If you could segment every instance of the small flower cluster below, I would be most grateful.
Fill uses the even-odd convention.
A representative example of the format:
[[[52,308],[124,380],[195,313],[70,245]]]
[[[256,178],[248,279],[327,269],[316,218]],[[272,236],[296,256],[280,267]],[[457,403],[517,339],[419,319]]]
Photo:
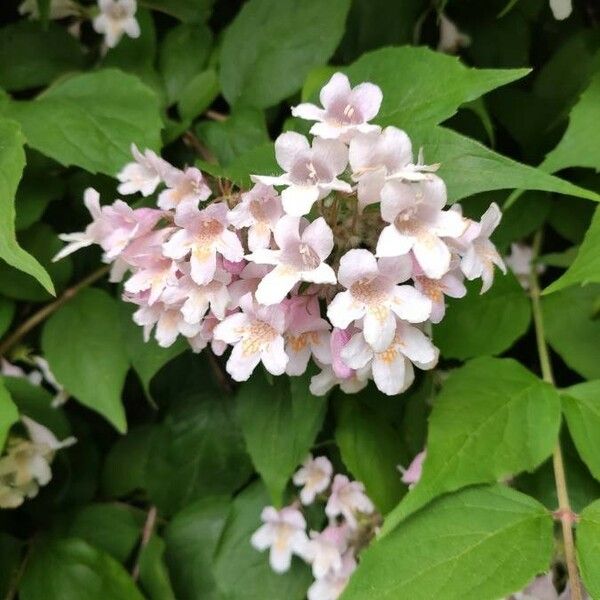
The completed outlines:
[[[292,108],[292,114],[312,121],[313,142],[295,132],[282,133],[275,142],[275,154],[283,175],[253,175],[254,187],[247,192],[216,194],[198,168],[177,169],[150,150],[131,149],[135,160],[118,173],[120,194],[153,195],[161,185],[154,208],[133,208],[121,200],[101,207],[98,192],[88,188],[83,199],[94,220],[84,232],[61,236],[68,244],[56,258],[93,243],[101,246],[115,282],[131,272],[124,284],[124,299],[139,306],[133,317],[148,337],[153,329],[159,345],[169,347],[181,334],[196,352],[209,345],[218,356],[231,347],[226,369],[237,382],[247,380],[259,362],[273,375],[302,375],[312,357],[321,372],[311,380],[311,391],[320,396],[337,384],[346,392],[359,391],[371,378],[383,393],[393,395],[405,391],[414,379],[414,368],[431,369],[437,364],[438,352],[427,334],[430,323],[439,323],[445,315],[445,296],[460,298],[467,292],[462,279],[483,279],[482,293],[492,285],[495,264],[505,271],[504,263],[489,238],[502,216],[494,203],[477,222],[464,217],[458,204],[447,209],[446,185],[435,173],[438,165],[425,165],[421,157],[414,163],[411,142],[406,133],[394,127],[381,128],[368,122],[378,113],[383,98],[380,88],[368,82],[352,88],[346,76],[337,72],[320,92],[322,107],[306,103]]]
[[[334,600],[340,596],[357,564],[357,554],[371,539],[379,518],[371,501],[365,494],[362,483],[350,480],[343,474],[333,474],[333,466],[327,458],[322,456],[313,458],[310,454],[293,478],[294,484],[301,487],[298,500],[278,511],[272,506],[266,507],[261,514],[263,524],[252,536],[251,543],[259,551],[270,549],[269,560],[272,569],[281,574],[290,568],[293,554],[310,564],[315,580],[308,590],[308,600]],[[299,506],[313,504],[318,498],[326,502],[324,511],[329,523],[322,531],[312,531],[307,535],[307,523]]]

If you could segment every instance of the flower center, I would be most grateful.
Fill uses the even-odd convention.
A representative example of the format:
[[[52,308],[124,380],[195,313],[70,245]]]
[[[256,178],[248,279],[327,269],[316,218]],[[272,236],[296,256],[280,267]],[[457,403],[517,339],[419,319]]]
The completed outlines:
[[[302,266],[302,270],[314,270],[319,266],[321,262],[320,258],[314,250],[307,244],[301,243],[298,249],[301,261]]]
[[[297,161],[292,168],[290,175],[293,182],[300,185],[315,185],[320,182],[327,182],[332,180],[332,175],[329,169],[324,165],[317,161],[315,161],[310,157],[306,159]]]
[[[341,100],[340,101],[334,102],[328,111],[328,120],[333,122],[341,126],[348,125],[356,125],[362,123],[364,120],[361,111],[355,106],[345,101]]]
[[[250,355],[261,351],[270,343],[274,340],[277,335],[276,330],[269,324],[263,321],[255,320],[245,329],[244,338],[241,343],[244,355]]]
[[[353,283],[350,288],[351,293],[355,299],[366,304],[376,304],[384,302],[388,296],[387,291],[378,277],[374,277],[370,278],[362,278]]]
[[[196,238],[199,244],[211,244],[216,238],[220,236],[224,229],[223,223],[215,219],[208,219],[201,222]]]
[[[261,222],[268,221],[265,212],[265,208],[262,200],[257,199],[250,202],[249,211],[252,216],[256,221]]]

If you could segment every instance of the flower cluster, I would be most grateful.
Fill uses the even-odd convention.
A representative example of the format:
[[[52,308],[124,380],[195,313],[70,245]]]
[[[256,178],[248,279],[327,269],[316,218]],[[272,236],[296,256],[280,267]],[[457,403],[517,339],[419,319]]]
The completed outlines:
[[[309,455],[293,478],[294,485],[301,487],[299,500],[278,511],[272,506],[266,507],[261,514],[263,524],[252,536],[251,543],[259,551],[270,549],[269,561],[273,570],[281,574],[290,568],[292,556],[296,555],[311,565],[314,582],[308,590],[308,600],[334,600],[340,596],[356,566],[356,557],[360,549],[370,541],[379,518],[370,499],[366,496],[362,483],[350,480],[343,474],[333,474],[333,466],[327,458],[322,456],[315,458]],[[300,507],[314,504],[318,497],[326,502],[324,511],[329,523],[322,531],[311,530],[307,536],[307,524]]]
[[[9,434],[4,453],[0,458],[0,508],[15,508],[21,505],[26,498],[31,498],[37,495],[39,488],[48,484],[53,476],[50,465],[57,450],[67,447],[75,443],[75,438],[71,437],[59,442],[50,430],[24,415],[20,418],[27,436]]]
[[[124,285],[124,299],[139,306],[133,317],[148,337],[153,329],[159,345],[170,346],[181,334],[197,352],[210,344],[217,355],[232,347],[226,369],[236,381],[246,380],[260,362],[272,375],[301,375],[312,358],[321,371],[311,380],[312,393],[322,395],[337,384],[347,393],[362,389],[371,378],[383,393],[391,395],[404,391],[414,379],[414,368],[432,369],[438,361],[438,352],[427,334],[429,323],[439,323],[445,315],[445,296],[460,298],[466,293],[463,279],[483,279],[482,293],[492,285],[495,264],[505,271],[504,263],[489,238],[502,216],[493,203],[478,222],[464,217],[458,205],[448,208],[445,182],[435,173],[438,165],[424,165],[421,154],[414,163],[411,142],[404,130],[370,124],[383,102],[380,88],[367,82],[352,88],[346,76],[337,72],[320,92],[321,107],[304,103],[291,109],[295,116],[312,121],[312,142],[295,131],[281,134],[275,142],[275,153],[282,175],[253,175],[254,186],[250,191],[216,196],[206,177],[195,166],[179,170],[151,151],[132,148],[134,160],[118,174],[120,194],[153,195],[161,185],[156,208],[133,208],[121,200],[101,207],[98,193],[88,188],[84,200],[94,220],[84,232],[61,236],[68,244],[56,258],[93,243],[101,245],[105,261],[113,264],[113,281],[131,273]]]

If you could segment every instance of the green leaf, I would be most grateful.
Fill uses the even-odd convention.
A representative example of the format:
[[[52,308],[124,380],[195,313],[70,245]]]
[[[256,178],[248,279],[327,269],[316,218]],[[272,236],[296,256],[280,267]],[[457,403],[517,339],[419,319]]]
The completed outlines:
[[[152,9],[163,12],[176,18],[184,22],[206,21],[211,13],[214,0],[140,0],[139,5]]]
[[[146,395],[151,399],[150,388],[150,383],[155,374],[168,362],[183,352],[189,347],[184,340],[180,338],[169,348],[161,348],[154,338],[144,342],[142,329],[132,321],[132,315],[135,309],[131,304],[119,303],[122,332],[126,352],[133,368],[141,380]]]
[[[565,389],[562,394],[562,401],[563,409],[571,435],[581,457],[596,479],[600,480],[600,381],[592,381],[575,385]]]
[[[102,415],[122,434],[127,428],[125,413],[121,399],[121,392],[129,365],[120,329],[117,325],[119,318],[119,308],[114,299],[105,292],[97,289],[85,289],[55,313],[45,324],[42,335],[42,348],[53,372],[59,382],[84,405]]]
[[[159,149],[162,124],[156,94],[136,77],[113,69],[104,69],[93,72],[73,76],[54,85],[34,100],[15,102],[8,105],[7,112],[9,116],[20,122],[30,146],[66,166],[75,165],[94,173],[99,172],[114,176],[126,163],[131,161],[130,146],[133,142],[140,148]]]
[[[567,365],[586,379],[600,379],[600,363],[597,356],[600,351],[600,321],[596,316],[598,299],[600,298],[600,286],[596,284],[591,284],[583,288],[573,287],[542,297],[542,308],[546,338],[553,350],[557,352]]]
[[[340,451],[342,460],[354,477],[365,485],[367,495],[373,500],[380,511],[384,514],[388,512],[396,505],[406,489],[401,481],[397,466],[401,463],[405,455],[400,436],[387,421],[373,410],[363,405],[353,396],[340,395],[336,404],[337,422],[335,432],[335,438]]]
[[[19,420],[19,413],[15,404],[6,388],[0,379],[0,448],[3,448],[9,431],[12,425]]]
[[[143,511],[121,504],[98,504],[87,505],[68,517],[68,524],[64,532],[64,536],[82,539],[90,545],[111,555],[116,561],[123,563],[131,557],[140,539],[145,517]]]
[[[17,242],[15,234],[15,216],[14,199],[16,190],[20,180],[25,162],[25,155],[23,149],[24,140],[18,124],[11,120],[0,119],[0,257],[10,265],[23,271],[37,279],[49,293],[54,294],[54,287],[48,274],[38,261],[20,247]]]
[[[31,556],[21,583],[19,599],[24,600],[108,600],[143,600],[143,597],[124,568],[108,554],[91,546],[82,540],[71,538],[38,542]]]
[[[558,144],[546,157],[541,167],[549,172],[555,172],[567,167],[585,167],[600,170],[600,134],[597,125],[600,120],[600,71],[593,76],[589,85],[582,94],[578,102],[573,108],[570,114],[569,125],[564,135]]]
[[[130,430],[126,436],[118,439],[110,449],[106,457],[102,474],[102,492],[109,497],[122,497],[135,491],[145,489],[147,463],[155,425],[140,425]]]
[[[535,469],[551,454],[557,439],[561,419],[559,395],[553,387],[539,379],[513,359],[478,358],[451,373],[434,403],[430,417],[426,458],[421,479],[415,487],[388,516],[382,530],[386,535],[402,520],[438,495],[469,485],[497,481],[514,475],[522,471]]]
[[[269,136],[263,111],[249,108],[234,111],[225,121],[202,121],[196,127],[197,135],[208,147],[216,157],[221,166],[230,164],[238,157],[260,145],[269,142]]]
[[[420,124],[435,125],[454,115],[461,104],[474,100],[491,90],[521,78],[529,73],[530,69],[477,69],[465,67],[457,58],[422,47],[403,46],[399,48],[384,48],[365,54],[349,67],[343,70],[355,85],[364,81],[370,81],[380,86],[383,92],[383,102],[376,120],[380,125],[394,125],[403,129],[412,128]],[[426,148],[426,157],[430,160]]]
[[[290,571],[283,576],[277,574],[270,568],[268,554],[259,552],[250,544],[250,537],[261,525],[260,515],[263,508],[270,503],[268,492],[258,481],[247,488],[235,498],[214,558],[213,571],[221,596],[230,600],[263,600],[268,599],[304,600],[307,589],[312,579],[308,566],[295,557]]]
[[[509,188],[548,191],[600,201],[600,196],[594,192],[575,185],[533,167],[522,164],[495,152],[476,141],[453,131],[442,127],[413,129],[409,126],[408,130],[411,135],[414,149],[423,147],[426,163],[442,163],[438,173],[445,181],[447,186],[449,201],[453,202],[483,191]]]
[[[9,24],[0,29],[0,86],[8,91],[17,91],[46,85],[65,72],[82,69],[84,63],[84,54],[78,40],[67,32],[65,27],[52,23],[43,27],[39,21],[23,20]]]
[[[478,356],[500,354],[509,348],[529,330],[531,315],[530,301],[522,287],[511,272],[504,275],[497,271],[493,286],[484,294],[480,294],[481,282],[467,282],[468,296],[458,299],[449,299],[446,314],[442,322],[434,326],[433,339],[444,357],[464,360]]]
[[[146,593],[148,600],[176,600],[171,584],[169,573],[164,561],[165,547],[165,541],[154,533],[142,551],[139,559],[140,575],[140,584],[142,588]]]
[[[14,316],[15,310],[15,303],[5,298],[0,298],[0,337],[7,331],[11,324]]]
[[[582,511],[577,527],[577,535],[576,539],[577,555],[581,575],[588,592],[592,598],[600,597],[600,500],[598,500],[588,506]]]
[[[66,286],[72,275],[72,261],[69,256],[58,262],[52,262],[52,258],[64,245],[53,230],[44,223],[36,223],[26,230],[19,233],[19,240],[21,247],[37,260],[51,277],[54,283],[56,290],[60,291]],[[37,282],[24,273],[0,262],[0,293],[10,298],[35,302],[42,302],[51,300],[52,296]]]
[[[165,530],[166,551],[165,558],[171,574],[173,586],[178,600],[218,600],[218,592],[212,570],[212,562],[230,507],[229,497],[221,497],[209,497],[191,504],[175,515]]]
[[[304,0],[299,3],[294,0],[249,0],[242,8],[225,32],[220,55],[221,67],[220,78],[224,96],[231,105],[246,105],[261,108],[272,106],[299,90],[306,76],[311,69],[326,63],[334,51],[343,34],[345,20],[350,4],[349,0],[330,0],[325,3],[319,0]]]
[[[563,275],[544,290],[544,294],[548,294],[576,284],[586,284],[591,282],[600,283],[600,206],[595,211],[592,222],[585,236],[573,263]]]
[[[522,588],[537,574],[549,568],[554,545],[552,517],[546,509],[530,497],[500,486],[468,489],[439,499],[426,509],[413,516],[384,538],[377,541],[361,555],[361,562],[342,596],[342,600],[389,600],[403,598],[414,600],[429,600],[435,598],[446,600],[490,600],[503,597]]]
[[[312,396],[308,390],[308,380],[306,376],[293,378],[277,377],[271,386],[263,373],[255,373],[252,378],[241,386],[236,399],[238,417],[249,454],[256,469],[263,479],[275,505],[280,506],[283,500],[283,493],[294,470],[306,457],[323,422],[327,406],[326,398]]]
[[[193,77],[185,87],[181,90],[178,106],[179,113],[184,120],[191,121],[204,112],[211,104],[219,94],[220,89],[216,72],[212,69],[206,69]]]
[[[213,43],[213,34],[208,27],[200,23],[180,24],[168,30],[160,47],[159,58],[159,69],[165,84],[169,105],[180,99],[181,94],[192,78],[204,70]]]
[[[65,190],[65,181],[57,177],[48,177],[50,170],[55,163],[45,158],[46,165],[43,174],[36,172],[29,176],[28,169],[31,165],[28,163],[26,170],[17,190],[15,201],[16,215],[15,228],[19,231],[29,228],[40,220],[49,203],[53,200],[61,198]],[[52,175],[57,174],[53,171]]]
[[[234,419],[232,399],[215,390],[203,391],[173,399],[162,425],[153,432],[147,465],[146,485],[150,498],[164,513],[173,514],[192,501],[212,495],[231,493],[241,487],[251,474],[250,460],[245,451],[241,433]]]

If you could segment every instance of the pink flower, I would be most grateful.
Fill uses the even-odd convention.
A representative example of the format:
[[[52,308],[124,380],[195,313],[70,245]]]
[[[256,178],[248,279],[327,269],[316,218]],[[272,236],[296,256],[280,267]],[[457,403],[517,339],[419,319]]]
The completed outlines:
[[[365,132],[379,130],[379,126],[367,124],[379,111],[383,97],[380,87],[370,83],[362,83],[351,89],[350,84],[347,76],[339,72],[334,74],[320,92],[320,99],[323,109],[311,103],[304,103],[292,108],[292,115],[304,119],[317,122],[310,129],[311,134],[328,139],[347,139],[355,132]]]
[[[413,287],[408,285],[397,285],[411,277],[412,263],[408,257],[376,259],[368,250],[355,249],[347,252],[341,259],[338,274],[339,283],[348,289],[337,294],[328,308],[328,318],[334,326],[345,330],[354,320],[363,319],[364,338],[374,350],[383,351],[392,343],[396,329],[396,316],[412,323],[424,322],[431,313],[431,301]]]
[[[439,279],[431,279],[422,274],[413,273],[413,277],[415,288],[429,298],[432,303],[432,309],[430,321],[435,324],[440,323],[445,314],[446,309],[445,296],[456,298],[461,298],[465,296],[467,291],[463,283],[463,277],[461,272],[454,268]]]
[[[308,540],[305,530],[307,525],[301,512],[292,506],[285,507],[278,512],[274,507],[270,506],[263,509],[261,517],[264,524],[251,536],[251,545],[260,551],[270,548],[270,564],[273,570],[279,573],[285,572],[290,568],[292,555],[304,556]]]
[[[298,486],[303,486],[300,495],[301,502],[306,505],[312,504],[314,502],[316,495],[326,490],[330,483],[333,470],[332,464],[326,457],[321,456],[314,459],[310,453],[303,463],[302,467],[293,475],[293,483]]]
[[[458,237],[465,231],[465,221],[455,211],[441,211],[446,203],[446,189],[443,181],[439,177],[433,179],[416,183],[407,183],[400,181],[388,182],[382,190],[381,213],[383,220],[391,224],[382,229],[377,245],[376,256],[384,257],[405,255],[412,250],[421,268],[429,278],[438,279],[444,275],[450,267],[451,251],[441,237]]]
[[[199,202],[208,199],[212,192],[206,183],[200,170],[194,167],[189,167],[182,171],[171,167],[164,172],[163,178],[167,187],[168,188],[159,193],[157,205],[164,210],[174,209],[177,211],[197,208]]]
[[[314,203],[328,195],[333,190],[351,192],[351,185],[337,178],[346,168],[348,157],[347,147],[341,141],[315,138],[311,147],[306,137],[296,132],[287,132],[280,135],[275,142],[275,151],[277,162],[285,172],[283,175],[274,177],[256,175],[252,176],[253,181],[269,185],[287,185],[281,194],[284,211],[293,216],[301,216],[309,213]]]
[[[52,260],[56,261],[82,248],[98,243],[104,251],[104,261],[110,262],[117,258],[132,240],[151,231],[163,215],[162,211],[148,208],[133,209],[121,200],[115,201],[112,205],[100,206],[100,197],[97,191],[92,188],[87,188],[84,194],[84,202],[93,219],[84,232],[65,234],[59,236],[61,240],[69,242]]]
[[[528,245],[520,243],[513,243],[511,246],[511,254],[505,257],[504,261],[508,267],[515,275],[524,289],[529,289],[531,272],[534,267],[532,263],[533,259],[533,249]],[[538,263],[535,267],[535,271],[539,274],[544,272],[545,266]]]
[[[347,551],[342,558],[342,566],[340,570],[331,572],[320,579],[316,579],[313,584],[309,587],[307,594],[308,600],[336,600],[340,597],[347,585],[351,575],[356,568],[356,561],[352,551]]]
[[[201,210],[195,208],[179,212],[175,218],[175,223],[183,228],[174,233],[167,242],[163,243],[163,252],[166,257],[179,260],[190,254],[191,278],[199,285],[207,284],[213,279],[217,266],[217,253],[234,263],[243,259],[243,249],[239,239],[235,233],[227,229],[228,223],[227,217],[228,211],[227,206],[222,203],[214,203]]]
[[[324,396],[338,384],[340,388],[345,394],[351,394],[356,393],[365,388],[368,383],[370,370],[369,366],[362,369],[354,370],[350,370],[350,376],[345,378],[341,378],[336,375],[331,365],[323,365],[316,362],[321,369],[320,373],[312,377],[309,388],[311,393],[316,396]]]
[[[404,391],[412,384],[414,377],[413,364],[423,369],[432,369],[437,362],[439,353],[431,341],[421,330],[401,320],[397,320],[394,336],[388,347],[379,352],[374,350],[365,339],[363,331],[356,333],[342,351],[342,358],[347,365],[354,369],[364,368],[370,364],[374,381],[378,389],[387,395],[396,395]]]
[[[330,525],[321,532],[313,531],[310,532],[310,540],[307,549],[307,560],[311,563],[313,575],[316,579],[322,579],[327,576],[332,574],[341,572],[343,568],[343,553],[348,549],[348,535],[349,531],[347,525]]]
[[[410,489],[416,485],[420,479],[422,474],[422,469],[426,456],[426,450],[423,450],[416,455],[406,470],[401,467],[397,467],[402,471],[402,482],[408,485],[409,489]]]
[[[270,247],[271,234],[283,213],[280,198],[272,186],[268,186],[258,182],[250,191],[242,194],[240,202],[229,212],[229,222],[238,229],[248,227],[248,248],[252,251]]]
[[[481,218],[477,234],[468,246],[461,260],[460,267],[466,278],[472,280],[481,277],[483,283],[481,293],[485,292],[492,286],[494,275],[494,265],[498,266],[502,272],[506,274],[506,267],[495,247],[489,238],[500,222],[502,216],[499,207],[493,202]]]
[[[227,372],[237,381],[246,381],[260,361],[272,375],[280,375],[284,373],[288,362],[288,358],[284,351],[284,340],[283,335],[286,323],[286,312],[284,306],[278,305],[268,307],[260,306],[253,302],[251,295],[247,294],[239,300],[242,312],[236,313],[225,318],[214,330],[214,337],[234,346],[226,366]]]
[[[326,363],[331,362],[330,337],[330,325],[325,319],[321,318],[318,297],[311,295],[294,296],[287,302],[288,314],[288,325],[285,336],[285,351],[289,358],[286,373],[290,375],[300,375],[305,372],[312,353],[320,361]]]
[[[337,474],[334,478],[330,495],[325,510],[328,517],[334,519],[338,516],[342,516],[346,521],[350,528],[355,529],[358,524],[356,518],[356,513],[371,514],[374,510],[374,506],[371,500],[366,496],[364,486],[361,482],[355,481],[350,481],[345,475]]]
[[[334,244],[332,231],[321,216],[310,224],[305,220],[285,214],[279,221],[275,229],[274,236],[279,250],[260,249],[246,257],[250,261],[262,264],[276,265],[274,269],[267,274],[257,287],[256,300],[265,305],[280,303],[295,285],[301,281],[332,284],[336,282],[335,272],[325,261],[333,249]]]
[[[153,194],[159,184],[164,173],[173,168],[168,163],[161,158],[152,150],[146,149],[143,154],[139,151],[136,145],[132,143],[131,152],[135,161],[127,164],[117,175],[117,179],[121,182],[118,188],[118,193],[126,195],[133,194],[139,192],[145,197]]]
[[[221,356],[227,348],[227,344],[220,340],[214,339],[214,328],[222,321],[209,311],[202,320],[200,331],[194,336],[186,338],[193,352],[198,353],[208,346],[210,344],[212,353],[217,356]],[[232,310],[230,314],[234,314]]]

